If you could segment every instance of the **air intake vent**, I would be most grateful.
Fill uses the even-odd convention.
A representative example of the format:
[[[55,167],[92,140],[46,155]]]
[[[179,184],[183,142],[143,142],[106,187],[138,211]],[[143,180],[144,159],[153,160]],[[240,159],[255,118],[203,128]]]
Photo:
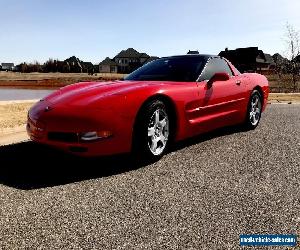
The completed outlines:
[[[70,143],[74,142],[78,142],[78,137],[77,133],[54,132],[49,132],[48,135],[48,139],[52,141],[68,142]]]

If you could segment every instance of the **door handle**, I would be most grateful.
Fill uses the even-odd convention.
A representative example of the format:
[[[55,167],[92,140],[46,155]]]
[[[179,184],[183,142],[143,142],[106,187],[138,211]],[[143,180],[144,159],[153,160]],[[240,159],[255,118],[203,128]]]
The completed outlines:
[[[240,85],[241,84],[241,80],[236,80],[236,85]]]

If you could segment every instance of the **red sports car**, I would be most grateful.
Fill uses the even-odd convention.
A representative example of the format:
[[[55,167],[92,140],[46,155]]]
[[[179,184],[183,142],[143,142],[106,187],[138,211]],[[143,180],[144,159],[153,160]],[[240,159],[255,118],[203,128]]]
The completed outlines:
[[[186,55],[160,58],[143,66],[127,76],[124,80],[109,82],[82,82],[67,86],[56,91],[34,105],[29,111],[27,129],[30,138],[37,142],[50,145],[72,153],[88,156],[108,155],[129,152],[155,160],[162,156],[172,142],[181,140],[228,125],[240,124],[249,129],[254,129],[260,121],[261,113],[266,107],[269,89],[266,77],[253,73],[246,73],[242,74],[227,60],[218,56],[204,55]]]

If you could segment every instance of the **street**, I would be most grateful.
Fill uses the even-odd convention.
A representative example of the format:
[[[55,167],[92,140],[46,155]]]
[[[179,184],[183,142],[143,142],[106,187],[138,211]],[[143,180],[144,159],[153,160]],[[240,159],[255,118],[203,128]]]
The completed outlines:
[[[29,142],[0,147],[0,249],[239,249],[239,234],[300,234],[300,105],[273,104],[268,106],[257,129],[252,131],[241,131],[237,128],[226,128],[179,143],[174,146],[173,150],[156,163],[139,167],[132,165],[125,155],[92,159],[80,158],[69,155]]]

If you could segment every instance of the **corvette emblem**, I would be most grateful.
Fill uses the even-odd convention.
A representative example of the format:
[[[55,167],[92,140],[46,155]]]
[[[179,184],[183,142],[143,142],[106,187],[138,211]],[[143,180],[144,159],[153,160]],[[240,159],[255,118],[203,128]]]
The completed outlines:
[[[53,109],[49,106],[48,106],[45,108],[45,112],[48,112],[49,111]]]

